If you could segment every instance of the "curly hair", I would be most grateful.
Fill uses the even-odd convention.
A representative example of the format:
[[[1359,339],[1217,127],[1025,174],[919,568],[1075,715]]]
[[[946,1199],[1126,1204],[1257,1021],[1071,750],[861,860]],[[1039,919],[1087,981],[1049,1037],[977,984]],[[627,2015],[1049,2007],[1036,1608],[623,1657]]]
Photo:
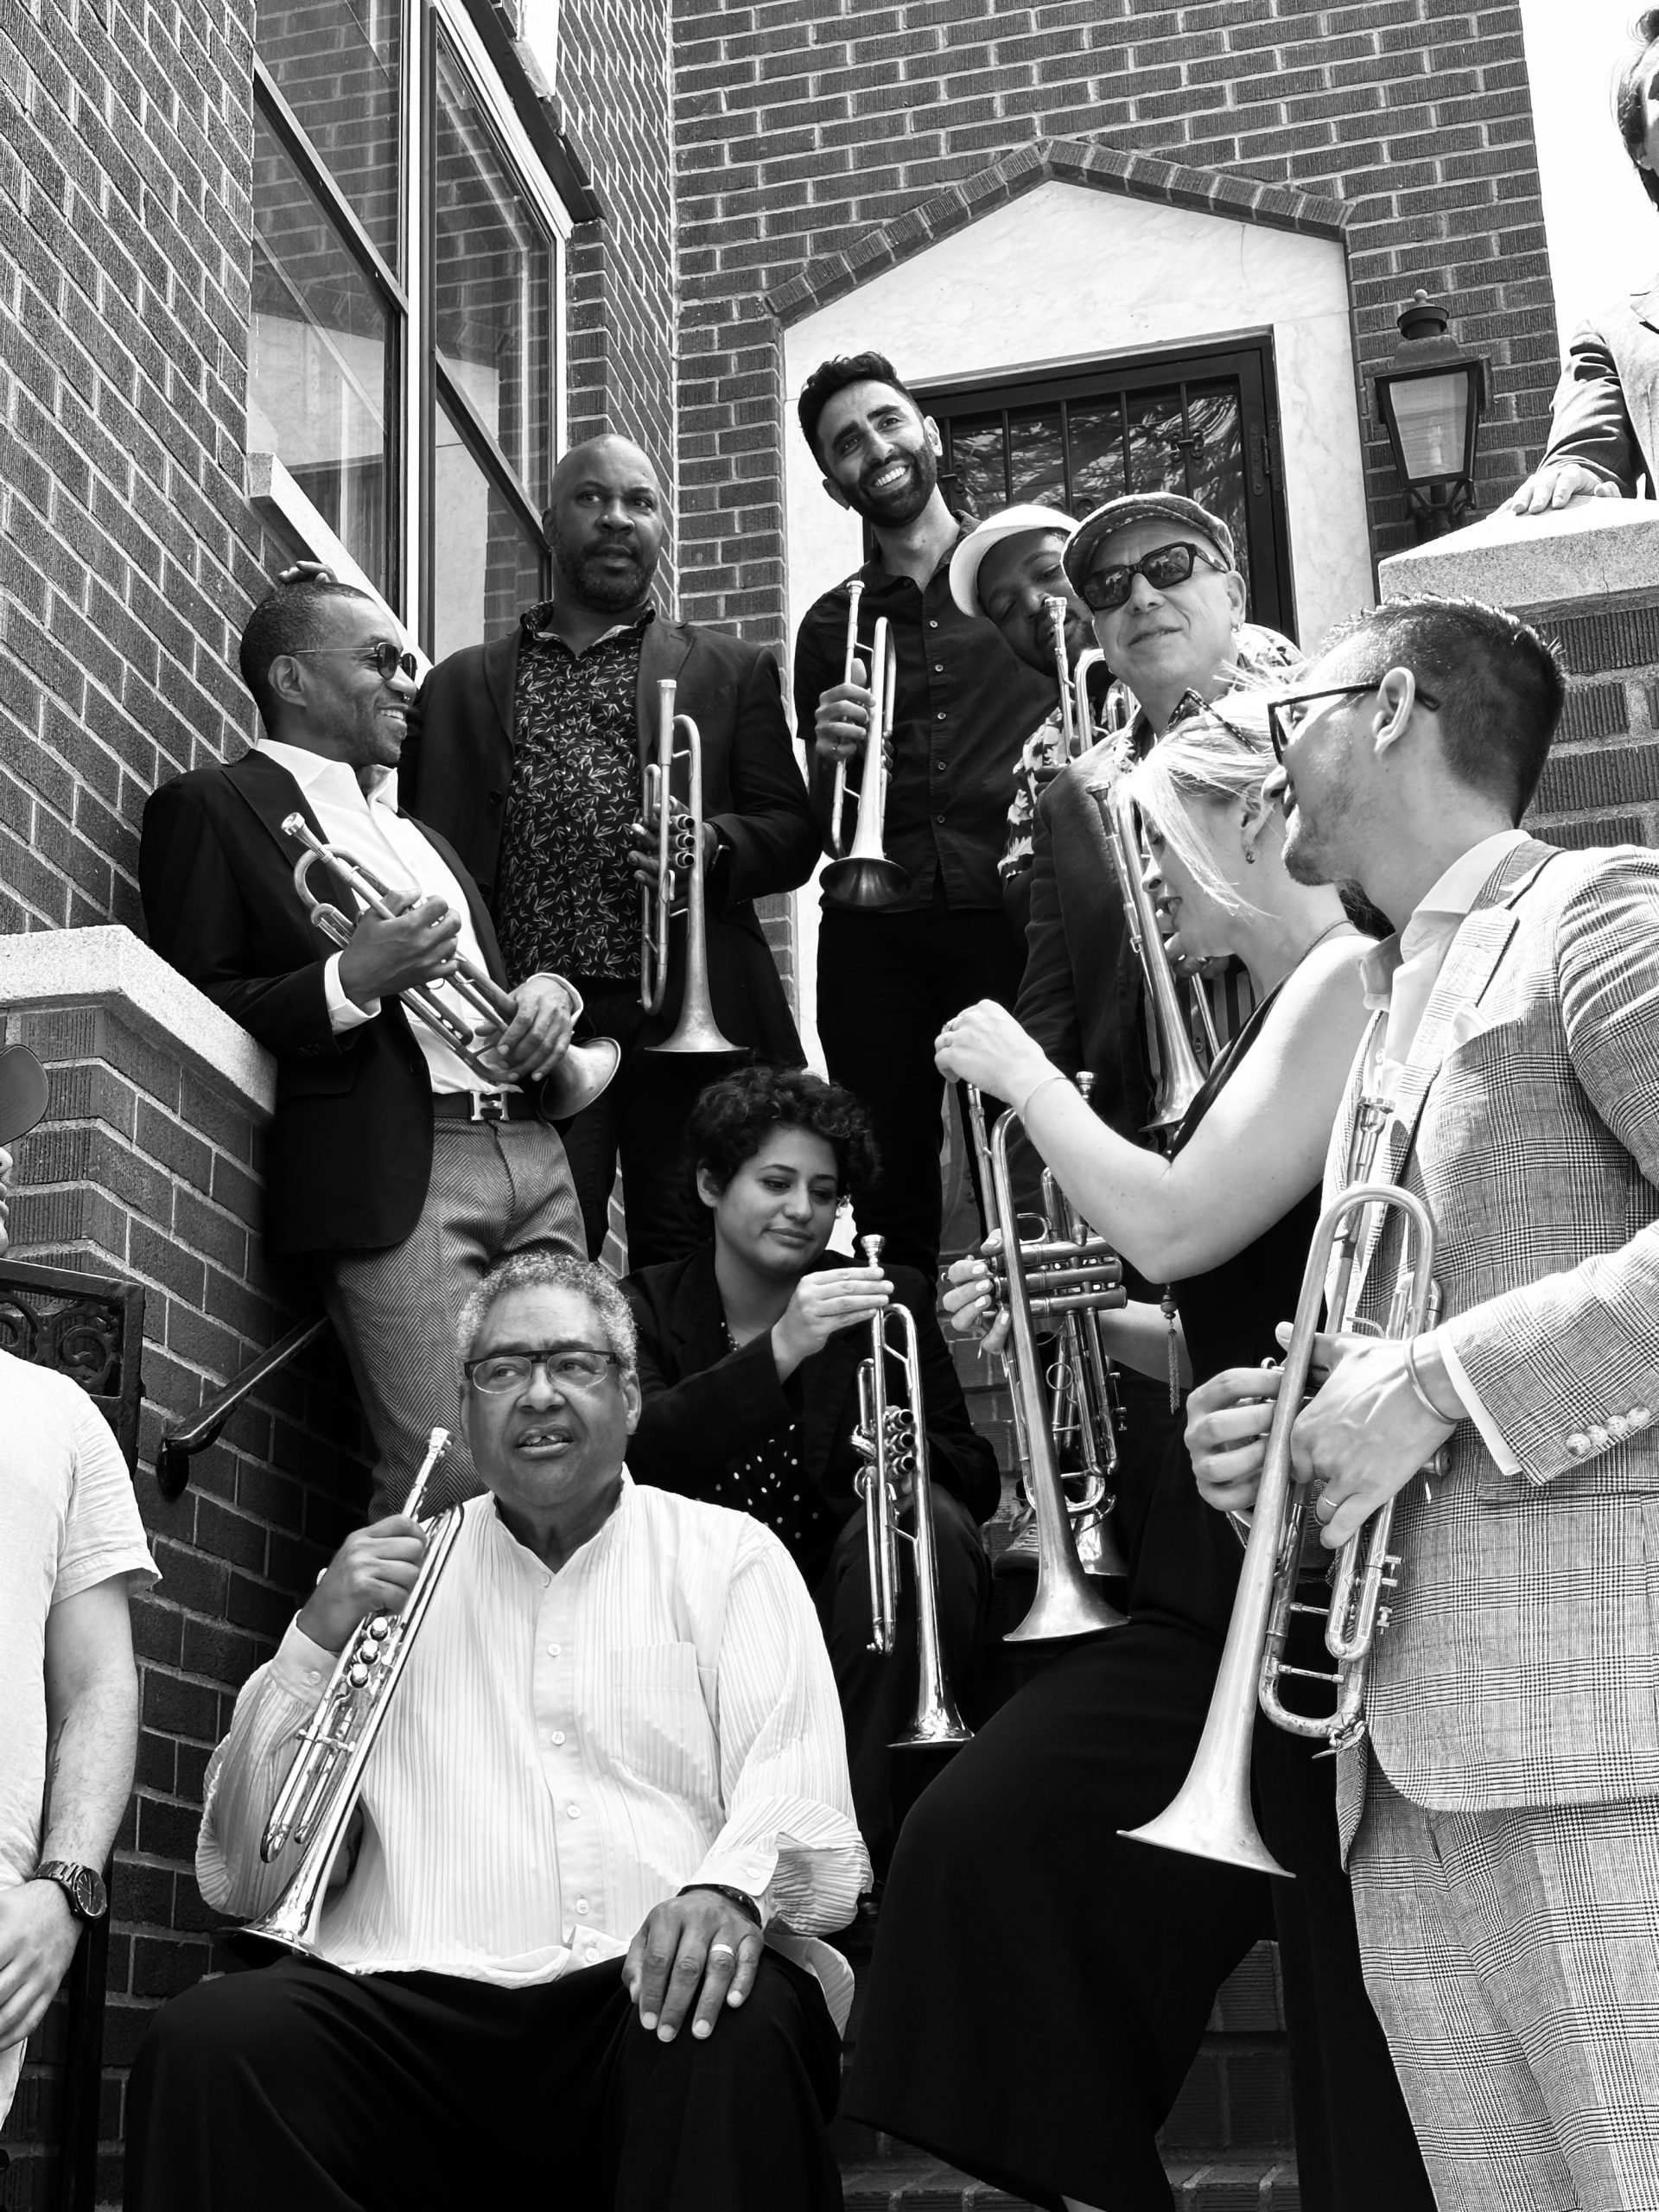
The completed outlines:
[[[889,359],[880,353],[870,351],[854,355],[835,357],[821,364],[807,379],[798,403],[798,415],[802,432],[820,467],[826,464],[819,448],[818,429],[821,416],[831,399],[840,391],[855,384],[877,383],[888,386],[907,402],[919,416],[925,410],[898,375]]]
[[[499,1299],[517,1289],[543,1286],[574,1293],[591,1306],[610,1351],[616,1357],[623,1381],[638,1380],[637,1332],[631,1308],[613,1275],[599,1265],[534,1246],[499,1260],[477,1281],[462,1306],[457,1323],[457,1346],[462,1363],[470,1358],[488,1314]]]
[[[868,1112],[851,1092],[807,1071],[758,1065],[742,1070],[708,1087],[698,1098],[689,1123],[690,1154],[696,1166],[723,1192],[742,1164],[755,1155],[774,1128],[799,1128],[822,1139],[834,1153],[839,1195],[857,1198],[868,1190],[879,1165]]]
[[[1643,64],[1659,36],[1659,6],[1643,9],[1632,24],[1632,47],[1616,79],[1613,101],[1615,116],[1626,151],[1649,200],[1659,206],[1659,179],[1641,158],[1645,150],[1646,124],[1643,86]]]

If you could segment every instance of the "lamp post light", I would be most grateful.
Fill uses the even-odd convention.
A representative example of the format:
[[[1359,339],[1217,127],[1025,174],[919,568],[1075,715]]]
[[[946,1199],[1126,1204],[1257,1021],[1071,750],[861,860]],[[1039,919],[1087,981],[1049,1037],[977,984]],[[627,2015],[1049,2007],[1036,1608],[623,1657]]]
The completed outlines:
[[[1376,406],[1388,430],[1395,468],[1406,493],[1417,542],[1450,532],[1475,508],[1474,477],[1480,420],[1488,403],[1488,360],[1484,355],[1466,353],[1449,334],[1449,318],[1445,307],[1420,289],[1398,313],[1401,340],[1390,365],[1375,375]]]

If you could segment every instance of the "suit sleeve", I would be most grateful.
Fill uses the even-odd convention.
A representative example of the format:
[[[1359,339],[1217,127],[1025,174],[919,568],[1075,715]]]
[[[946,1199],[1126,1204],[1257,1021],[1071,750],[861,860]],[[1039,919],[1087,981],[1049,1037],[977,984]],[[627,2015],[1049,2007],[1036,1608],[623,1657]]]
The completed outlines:
[[[1624,497],[1635,497],[1637,480],[1648,468],[1636,434],[1613,352],[1599,328],[1588,323],[1575,334],[1552,404],[1552,423],[1544,462],[1574,461],[1618,485]]]
[[[793,657],[793,695],[798,736],[804,748],[815,830],[822,850],[829,851],[829,814],[835,763],[823,761],[814,743],[817,711],[822,693],[842,680],[843,664],[840,649],[844,646],[845,597],[836,594],[809,609],[798,631]],[[849,762],[849,789],[857,788],[859,763]],[[838,639],[832,638],[835,607],[840,607],[842,627]]]
[[[1039,792],[1033,817],[1029,920],[1027,931],[1027,960],[1014,1009],[1016,1018],[1062,1071],[1074,1075],[1082,1065],[1082,1044],[1075,984],[1065,940],[1055,867],[1052,818],[1058,784]]]
[[[704,1370],[683,1376],[673,1374],[664,1354],[658,1316],[648,1297],[631,1281],[624,1282],[638,1327],[641,1416],[628,1445],[627,1463],[635,1480],[683,1495],[706,1497],[709,1484],[734,1458],[754,1449],[786,1425],[797,1413],[778,1377],[768,1332]]]
[[[1612,1421],[1628,1432],[1659,1417],[1659,1223],[1650,1223],[1622,1244],[1484,1301],[1440,1325],[1488,1414],[1520,1461],[1521,1477],[1536,1486],[1583,1465],[1620,1439]],[[1573,1068],[1592,1110],[1650,1189],[1632,1193],[1635,1211],[1652,1211],[1659,1185],[1659,861],[1650,855],[1604,859],[1567,901],[1557,925],[1555,959],[1560,1001]],[[1611,1173],[1592,1157],[1581,1162],[1495,1161],[1499,1174],[1535,1177],[1547,1187],[1550,1177],[1594,1173],[1605,1184],[1610,1220],[1620,1203]],[[1573,1453],[1567,1439],[1588,1435],[1594,1450]]]
[[[731,755],[734,811],[710,817],[730,849],[730,862],[716,878],[716,894],[722,906],[746,903],[760,896],[789,892],[806,881],[818,857],[818,838],[785,715],[778,664],[770,652],[753,655],[739,689]]]
[[[328,952],[301,968],[277,974],[259,973],[253,950],[254,934],[238,870],[199,796],[182,779],[162,786],[145,804],[139,864],[141,893],[150,944],[161,956],[277,1057],[350,1051],[359,1032],[334,1033],[329,1018],[324,980]]]
[[[897,1295],[915,1318],[932,1481],[957,1497],[978,1523],[990,1519],[1001,1500],[1001,1478],[994,1449],[974,1428],[957,1369],[936,1319],[931,1284],[918,1271],[899,1266],[892,1270]]]

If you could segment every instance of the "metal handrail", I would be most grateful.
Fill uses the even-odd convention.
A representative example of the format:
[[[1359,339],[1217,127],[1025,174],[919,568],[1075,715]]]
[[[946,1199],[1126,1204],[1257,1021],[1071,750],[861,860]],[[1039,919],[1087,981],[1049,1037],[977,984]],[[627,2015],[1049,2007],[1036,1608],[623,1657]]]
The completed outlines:
[[[189,1459],[214,1443],[231,1416],[253,1391],[317,1338],[328,1325],[327,1314],[318,1314],[297,1325],[238,1373],[229,1384],[206,1402],[191,1418],[172,1425],[159,1442],[156,1459],[156,1479],[162,1497],[171,1503],[182,1495],[189,1481]]]

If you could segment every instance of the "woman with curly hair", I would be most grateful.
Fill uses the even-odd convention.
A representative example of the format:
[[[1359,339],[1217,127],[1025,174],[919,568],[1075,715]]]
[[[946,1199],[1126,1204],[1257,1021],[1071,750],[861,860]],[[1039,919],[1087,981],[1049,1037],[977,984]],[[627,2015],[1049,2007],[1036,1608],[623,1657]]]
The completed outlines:
[[[624,1283],[638,1322],[643,1413],[627,1455],[635,1479],[753,1513],[780,1536],[815,1592],[843,1707],[855,1808],[879,1878],[896,1834],[892,1739],[907,1726],[918,1694],[914,1602],[906,1560],[896,1650],[887,1658],[873,1654],[863,1507],[854,1485],[861,1464],[851,1441],[859,1417],[856,1370],[868,1347],[868,1320],[896,1300],[916,1317],[932,1481],[941,1638],[947,1668],[959,1685],[969,1667],[988,1594],[988,1569],[978,1525],[995,1510],[1001,1486],[992,1448],[974,1433],[955,1367],[937,1326],[931,1284],[913,1268],[850,1266],[827,1249],[841,1203],[867,1189],[877,1166],[868,1115],[851,1093],[807,1071],[753,1066],[709,1087],[696,1103],[689,1129],[698,1196],[713,1217],[714,1242],[687,1258],[642,1269]],[[933,1764],[912,1756],[901,1797]]]

